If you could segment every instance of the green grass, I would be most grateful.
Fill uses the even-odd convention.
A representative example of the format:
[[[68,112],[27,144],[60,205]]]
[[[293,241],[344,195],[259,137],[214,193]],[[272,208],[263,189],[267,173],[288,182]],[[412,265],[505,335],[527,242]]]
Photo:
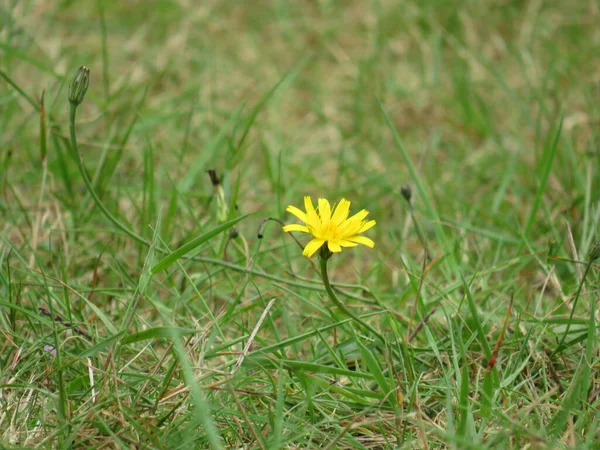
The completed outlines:
[[[599,102],[597,57],[600,5],[596,2],[391,1],[269,1],[139,2],[6,0],[0,10],[0,448],[291,448],[412,449],[599,448],[598,260],[587,268],[589,248],[600,238]],[[377,247],[348,249],[330,260],[329,273],[338,298],[369,327],[352,319],[329,299],[318,270],[276,222],[266,222],[261,240],[256,232],[266,217],[292,223],[286,205],[301,206],[303,196],[351,199],[353,211],[366,207],[378,224],[367,232]],[[91,69],[91,83],[75,119],[77,150],[70,136],[68,87],[75,70],[83,64]],[[226,224],[208,175],[211,168],[221,177],[229,212]],[[413,215],[399,190],[404,184],[411,187]]]

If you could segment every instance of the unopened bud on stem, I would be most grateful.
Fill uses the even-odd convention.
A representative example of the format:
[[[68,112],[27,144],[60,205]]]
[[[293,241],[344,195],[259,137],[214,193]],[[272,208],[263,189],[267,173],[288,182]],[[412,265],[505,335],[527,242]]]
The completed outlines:
[[[90,72],[88,68],[82,65],[75,73],[71,82],[69,86],[69,102],[76,106],[82,103],[88,88],[89,84]]]
[[[403,185],[400,190],[401,194],[410,206],[411,203],[412,193],[411,187],[407,184],[405,185]]]
[[[219,185],[220,185],[220,180],[217,174],[215,169],[208,169],[207,171],[211,180],[212,185],[215,187]]]

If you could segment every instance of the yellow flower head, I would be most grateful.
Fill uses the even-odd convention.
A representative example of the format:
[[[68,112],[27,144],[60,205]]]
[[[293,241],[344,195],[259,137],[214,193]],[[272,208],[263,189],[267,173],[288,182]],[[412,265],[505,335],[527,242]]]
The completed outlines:
[[[340,252],[343,247],[353,247],[361,244],[374,248],[374,243],[371,239],[358,235],[376,225],[376,220],[364,221],[369,212],[364,209],[349,218],[350,201],[342,198],[333,211],[328,200],[319,197],[316,211],[309,196],[304,196],[305,212],[291,205],[286,210],[302,221],[306,225],[292,224],[283,227],[284,232],[298,231],[312,234],[313,238],[304,248],[303,255],[310,257],[327,242],[328,249],[332,252]]]

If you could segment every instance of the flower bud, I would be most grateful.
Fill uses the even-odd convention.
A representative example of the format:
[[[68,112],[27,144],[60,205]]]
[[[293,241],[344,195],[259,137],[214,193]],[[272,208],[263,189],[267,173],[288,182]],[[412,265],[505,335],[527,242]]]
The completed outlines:
[[[589,252],[589,259],[591,263],[599,258],[600,258],[600,241],[596,241],[592,246]]]
[[[82,65],[75,73],[71,82],[69,86],[69,102],[76,106],[82,103],[88,88],[89,84],[90,72],[88,68]]]
[[[213,186],[216,198],[216,202],[217,218],[219,222],[224,222],[228,220],[229,216],[229,208],[225,198],[224,190],[220,180],[216,173],[215,169],[210,169],[206,172],[208,172],[211,182]]]
[[[220,185],[220,180],[217,174],[215,169],[208,169],[207,171],[211,180],[212,185],[215,187],[219,185]]]
[[[411,203],[412,191],[410,185],[406,184],[407,185],[403,185],[400,190],[401,194],[404,198],[409,204]]]

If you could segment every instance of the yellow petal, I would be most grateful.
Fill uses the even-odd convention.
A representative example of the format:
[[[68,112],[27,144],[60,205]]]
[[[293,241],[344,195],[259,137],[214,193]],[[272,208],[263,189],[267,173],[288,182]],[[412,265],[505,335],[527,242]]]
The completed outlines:
[[[373,227],[376,223],[376,221],[374,220],[369,220],[371,221],[364,222],[359,231],[357,232],[361,233]]]
[[[306,212],[306,217],[307,219],[305,223],[311,227],[315,229],[320,227],[320,221],[319,217],[316,212],[311,200],[310,196],[305,196],[304,201]]]
[[[338,226],[345,220],[347,219],[349,212],[351,202],[343,198],[342,198],[338,204],[335,209],[331,220]]]
[[[297,208],[291,205],[287,207],[286,211],[292,214],[302,221],[306,223],[307,221],[307,216],[304,212]]]
[[[358,245],[357,243],[349,241],[350,240],[341,240],[337,241],[341,247],[354,247]]]
[[[372,240],[364,236],[354,236],[347,239],[349,241],[354,242],[365,245],[371,248],[373,248],[375,244]]]
[[[290,224],[283,227],[283,231],[286,232],[296,231],[308,233],[310,232],[308,228],[306,226],[298,224]]]
[[[325,240],[315,239],[313,239],[306,245],[303,251],[303,255],[309,257],[309,258],[324,244]]]
[[[355,214],[348,219],[347,218],[347,222],[360,221],[361,221],[370,213],[366,210],[364,209],[359,212]]]
[[[341,252],[341,247],[339,243],[331,241],[328,241],[328,247],[331,252]]]
[[[325,224],[331,221],[331,208],[329,203],[327,199],[321,198],[318,199],[318,203],[319,215],[320,215],[322,224]]]
[[[346,238],[358,234],[361,226],[363,222],[357,221],[351,221],[347,220],[340,225],[337,229],[337,233],[339,238]]]
[[[358,213],[343,222],[338,228],[338,232],[340,237],[348,237],[359,233],[359,231],[363,223],[362,220],[368,215],[368,211],[363,209]]]

